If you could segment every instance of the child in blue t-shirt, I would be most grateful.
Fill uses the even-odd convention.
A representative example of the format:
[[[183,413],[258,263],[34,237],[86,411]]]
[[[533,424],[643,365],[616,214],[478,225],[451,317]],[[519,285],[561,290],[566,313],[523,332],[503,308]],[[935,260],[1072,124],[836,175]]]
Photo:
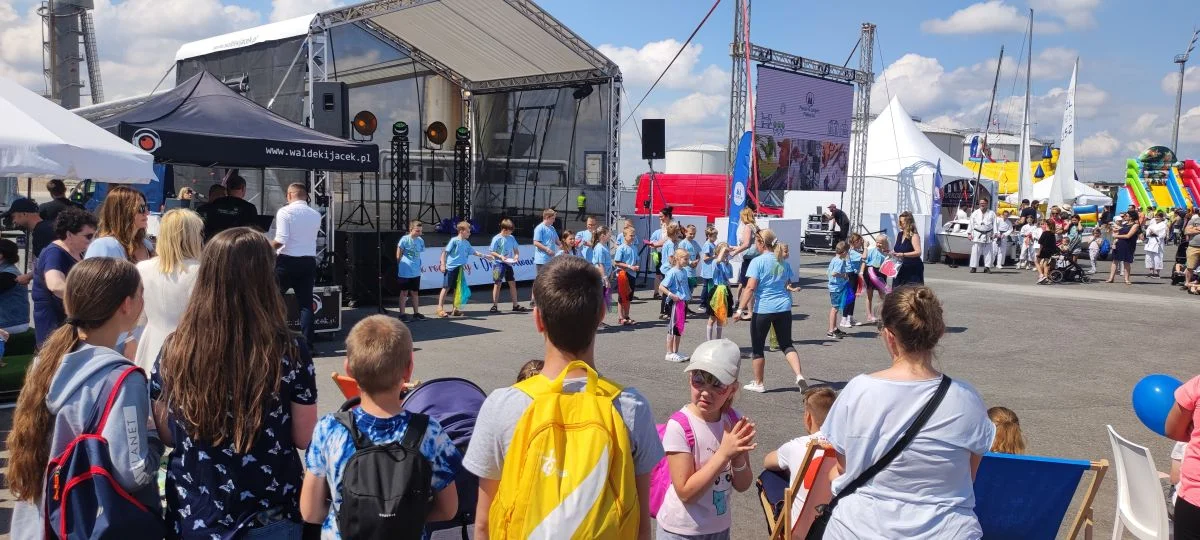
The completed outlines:
[[[843,300],[848,286],[848,275],[850,271],[850,264],[848,256],[849,247],[846,241],[839,241],[835,248],[835,256],[830,262],[827,269],[828,289],[830,294],[831,306],[828,319],[829,327],[826,337],[840,339],[846,334],[837,327],[837,316],[844,304]]]
[[[613,258],[613,263],[617,270],[617,287],[619,311],[619,325],[632,325],[637,323],[630,316],[630,305],[632,298],[633,286],[635,277],[640,268],[637,263],[637,254],[634,247],[636,236],[633,227],[628,227],[623,232],[622,236],[625,240],[616,249]],[[621,290],[620,284],[622,281],[626,284],[625,291]]]
[[[861,271],[864,261],[864,255],[863,251],[864,243],[862,236],[857,233],[852,233],[849,238],[847,282],[848,290],[857,292]],[[854,318],[855,303],[856,295],[846,295],[846,301],[843,307],[839,326],[847,328],[860,325]]]
[[[664,277],[669,270],[674,267],[673,259],[675,251],[680,247],[678,244],[683,239],[682,228],[678,223],[670,223],[667,227],[662,239],[662,246],[660,249],[660,256],[661,262],[659,271]],[[666,320],[669,318],[668,309],[670,302],[667,296],[662,296],[660,307],[660,320]],[[661,290],[661,280],[659,284],[656,288],[656,292]],[[685,281],[686,279],[686,270],[681,269],[684,273]]]
[[[398,283],[400,291],[399,305],[400,319],[408,323],[411,318],[404,313],[406,301],[411,298],[413,313],[411,319],[423,320],[427,318],[419,312],[419,295],[421,276],[421,256],[425,248],[425,244],[422,237],[423,226],[420,220],[411,220],[409,234],[404,236],[398,241],[396,254]]]
[[[730,281],[732,277],[732,264],[728,261],[730,249],[727,243],[721,242],[715,246],[715,251],[709,262],[709,276],[704,285],[704,297],[702,301],[704,309],[709,316],[706,328],[706,340],[722,339],[725,323],[719,320],[716,312],[712,306],[714,296],[718,294],[725,294],[725,320],[733,316],[733,312],[736,307],[730,287]]]
[[[604,286],[605,315],[601,317],[600,327],[607,327],[605,320],[608,308],[611,304],[611,294],[613,290],[614,269],[612,253],[609,247],[610,234],[607,227],[601,226],[592,232],[592,244],[590,248],[590,262],[598,268],[602,275]]]
[[[305,455],[305,476],[300,496],[301,515],[306,523],[321,524],[322,539],[341,539],[337,517],[342,501],[342,485],[345,469],[356,448],[350,429],[343,421],[352,423],[359,433],[375,445],[404,441],[413,416],[402,408],[402,393],[413,372],[413,347],[411,333],[401,321],[384,315],[375,315],[358,322],[346,337],[347,356],[344,368],[356,380],[361,392],[361,404],[344,414],[328,414],[319,421],[313,433],[312,441]],[[419,444],[419,451],[432,469],[431,485],[424,487],[433,491],[433,500],[428,513],[412,522],[434,522],[452,519],[458,511],[455,473],[461,466],[461,455],[436,419],[430,417]],[[411,537],[416,531],[389,530],[399,536]]]
[[[686,362],[690,357],[678,353],[681,338],[686,322],[686,312],[681,315],[679,305],[685,306],[690,297],[691,290],[688,286],[688,280],[685,268],[689,261],[689,253],[684,249],[680,248],[675,250],[669,260],[671,265],[664,273],[664,277],[659,289],[663,296],[666,303],[665,311],[669,314],[668,323],[668,332],[666,360],[672,362]]]
[[[500,232],[494,236],[490,244],[489,250],[492,261],[492,271],[494,283],[492,295],[493,303],[490,313],[499,313],[498,302],[501,284],[507,281],[512,302],[512,311],[520,313],[529,310],[519,304],[516,280],[514,274],[514,265],[519,261],[519,247],[512,233],[515,228],[513,222],[507,218],[500,222]]]
[[[444,310],[444,303],[447,293],[454,290],[457,285],[460,274],[471,255],[482,258],[483,254],[475,250],[468,241],[471,233],[471,225],[465,221],[461,221],[457,226],[457,236],[451,240],[444,249],[440,261],[440,269],[444,274],[444,282],[439,297],[437,314],[440,319],[449,316]],[[453,311],[453,316],[463,316],[462,312],[456,307]]]

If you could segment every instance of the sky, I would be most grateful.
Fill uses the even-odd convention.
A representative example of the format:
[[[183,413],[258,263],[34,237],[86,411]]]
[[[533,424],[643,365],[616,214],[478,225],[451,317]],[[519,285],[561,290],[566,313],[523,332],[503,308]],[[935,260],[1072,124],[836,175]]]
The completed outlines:
[[[1058,138],[1072,64],[1078,59],[1076,150],[1078,174],[1083,181],[1121,180],[1126,160],[1155,144],[1170,145],[1178,72],[1172,57],[1183,52],[1194,28],[1200,27],[1200,4],[1195,0],[1166,0],[1154,3],[1150,12],[1129,0],[987,0],[982,2],[934,0],[899,4],[891,0],[855,0],[848,2],[761,0],[752,2],[751,39],[755,44],[840,65],[851,55],[863,21],[877,24],[872,111],[879,112],[894,95],[923,122],[954,128],[983,129],[1000,46],[1006,47],[994,116],[1001,126],[1019,130],[1024,88],[1027,10],[1035,9],[1031,105],[1034,136],[1050,140]],[[101,70],[107,100],[149,92],[170,67],[175,52],[182,43],[345,4],[338,0],[94,0]],[[639,101],[713,4],[708,0],[540,0],[538,4],[621,66],[627,95],[625,114]],[[667,146],[697,143],[727,144],[731,60],[728,55],[735,0],[723,0],[636,114],[634,118],[667,118]],[[41,33],[34,0],[0,0],[0,75],[42,92]],[[1200,158],[1200,51],[1196,52],[1185,77],[1178,155]],[[638,137],[630,122],[622,134],[622,176],[643,166],[636,160]]]

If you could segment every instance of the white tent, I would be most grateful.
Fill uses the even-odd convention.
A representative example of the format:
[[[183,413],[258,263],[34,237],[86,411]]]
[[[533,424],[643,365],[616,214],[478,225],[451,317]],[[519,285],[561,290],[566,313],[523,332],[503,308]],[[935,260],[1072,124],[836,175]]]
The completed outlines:
[[[153,156],[54,103],[7,79],[0,78],[0,157],[0,177],[87,179],[108,182],[133,183],[148,183],[155,177],[153,169]]]
[[[1075,198],[1070,202],[1076,205],[1095,205],[1104,206],[1112,204],[1113,199],[1079,181],[1074,181],[1072,191]],[[1034,184],[1031,193],[1025,197],[1031,200],[1048,201],[1050,198],[1056,175],[1052,175]],[[1014,205],[1019,204],[1020,199],[1017,193],[1011,193],[1006,198],[1007,202]]]

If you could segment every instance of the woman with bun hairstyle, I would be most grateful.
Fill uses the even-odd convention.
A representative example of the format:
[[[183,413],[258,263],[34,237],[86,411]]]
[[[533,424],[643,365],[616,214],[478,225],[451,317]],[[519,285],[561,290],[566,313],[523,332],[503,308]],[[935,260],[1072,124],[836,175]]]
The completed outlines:
[[[740,295],[739,308],[735,314],[735,320],[751,321],[753,380],[742,388],[759,394],[765,392],[764,382],[765,362],[764,350],[768,334],[773,330],[778,342],[778,346],[795,375],[794,383],[802,392],[807,390],[808,384],[801,370],[800,357],[793,344],[792,337],[791,292],[800,291],[799,287],[792,286],[793,272],[786,262],[784,254],[785,246],[779,243],[773,230],[765,229],[756,234],[756,250],[758,254],[747,268],[745,275],[747,279]]]
[[[946,328],[942,305],[930,287],[908,286],[896,289],[884,299],[880,319],[880,337],[890,358],[890,367],[874,373],[855,376],[839,394],[821,430],[838,453],[841,475],[833,481],[832,514],[824,534],[825,539],[880,538],[932,539],[979,539],[983,535],[974,510],[973,479],[983,455],[991,449],[996,430],[977,391],[964,381],[950,380],[933,367],[935,349]],[[932,412],[907,444],[898,444],[928,404]],[[899,452],[873,476],[858,478],[895,447]]]

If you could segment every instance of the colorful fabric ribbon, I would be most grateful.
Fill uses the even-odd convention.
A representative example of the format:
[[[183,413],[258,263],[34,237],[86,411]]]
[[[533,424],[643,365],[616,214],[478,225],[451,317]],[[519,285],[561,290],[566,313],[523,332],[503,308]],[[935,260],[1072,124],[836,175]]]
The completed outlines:
[[[730,296],[728,286],[724,284],[717,284],[712,290],[710,294],[709,305],[712,314],[720,325],[725,325],[729,314],[729,305],[728,301]]]
[[[460,266],[453,299],[453,307],[457,310],[468,303],[471,292],[466,277],[466,272]]]
[[[622,310],[627,312],[629,308],[633,291],[633,286],[631,278],[626,270],[619,270],[616,275],[618,298],[618,302]]]

